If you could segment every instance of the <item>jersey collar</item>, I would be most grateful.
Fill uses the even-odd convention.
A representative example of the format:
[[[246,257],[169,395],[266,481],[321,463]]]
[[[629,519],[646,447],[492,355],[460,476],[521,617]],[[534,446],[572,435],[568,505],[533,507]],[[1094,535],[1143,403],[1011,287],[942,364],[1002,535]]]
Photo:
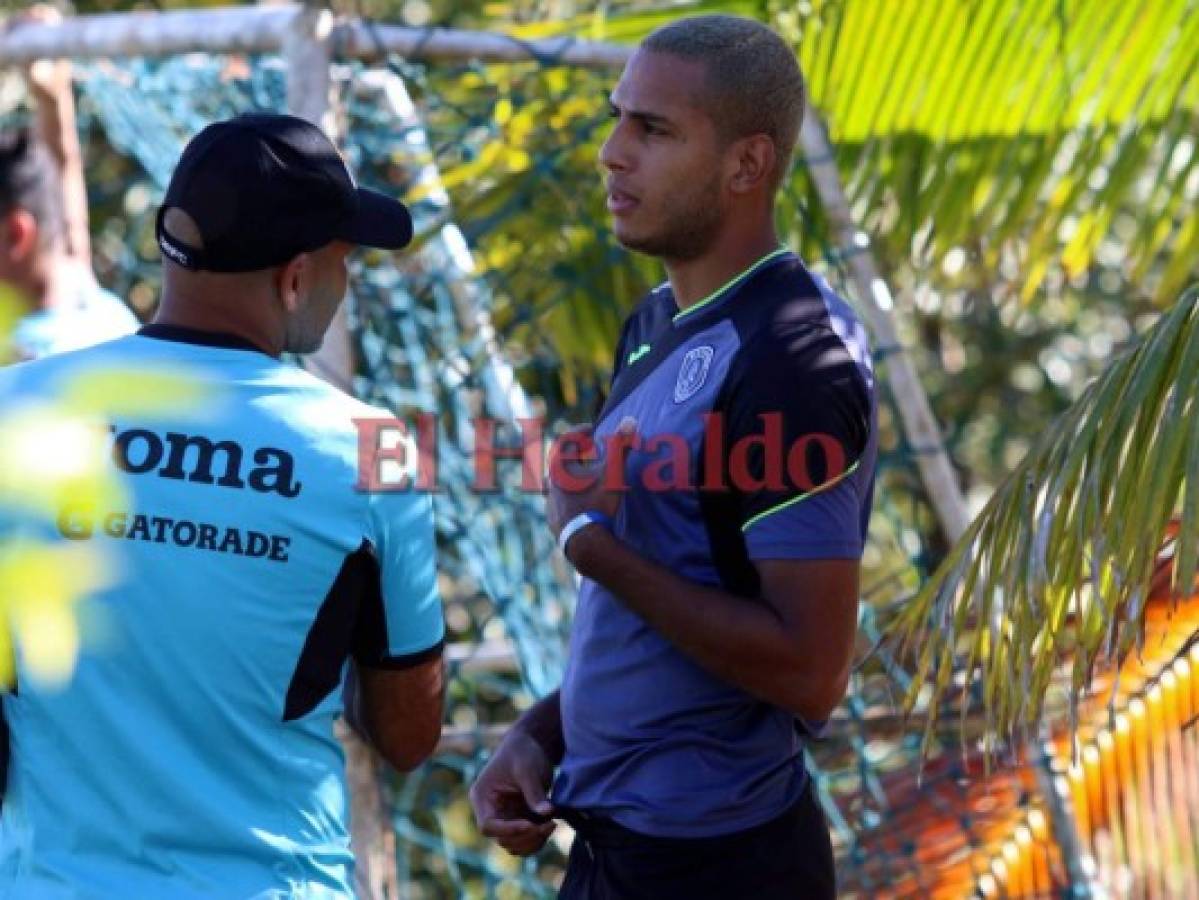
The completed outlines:
[[[761,269],[785,255],[791,254],[787,247],[780,247],[756,261],[698,302],[674,315],[671,320],[676,325],[702,310],[707,309],[726,297],[738,286]]]
[[[257,352],[271,355],[252,342],[240,336],[225,332],[215,332],[174,325],[153,323],[142,326],[138,331],[138,335],[155,339],[171,341],[196,345]]]

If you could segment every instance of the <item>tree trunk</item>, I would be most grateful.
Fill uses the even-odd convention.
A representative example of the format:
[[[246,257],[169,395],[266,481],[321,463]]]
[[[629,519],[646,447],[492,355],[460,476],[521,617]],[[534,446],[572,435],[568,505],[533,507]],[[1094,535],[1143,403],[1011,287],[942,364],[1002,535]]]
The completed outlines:
[[[887,351],[889,382],[909,446],[913,449],[923,484],[945,535],[951,544],[966,531],[971,519],[925,392],[910,358],[899,342],[893,313],[894,305],[889,288],[881,277],[870,251],[868,237],[855,225],[836,165],[834,154],[817,112],[810,108],[805,116],[800,136],[800,147],[810,174],[829,219],[840,250],[847,260],[852,280],[877,343],[876,348]]]

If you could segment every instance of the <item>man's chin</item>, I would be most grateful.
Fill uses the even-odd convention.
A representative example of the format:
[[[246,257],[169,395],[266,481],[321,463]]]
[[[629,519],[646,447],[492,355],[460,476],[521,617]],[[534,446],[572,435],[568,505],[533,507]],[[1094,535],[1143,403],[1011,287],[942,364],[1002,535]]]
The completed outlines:
[[[636,233],[626,229],[614,227],[613,233],[617,241],[624,249],[650,256],[661,256],[661,242],[652,236]]]
[[[697,241],[692,243],[656,236],[634,235],[615,233],[618,243],[627,250],[668,262],[677,261],[681,262],[691,260],[703,255],[706,245],[700,246]]]
[[[622,223],[618,218],[612,221],[611,229],[614,236],[619,244],[626,249],[634,249],[630,242],[631,241],[635,242],[635,238],[627,228],[621,228]]]

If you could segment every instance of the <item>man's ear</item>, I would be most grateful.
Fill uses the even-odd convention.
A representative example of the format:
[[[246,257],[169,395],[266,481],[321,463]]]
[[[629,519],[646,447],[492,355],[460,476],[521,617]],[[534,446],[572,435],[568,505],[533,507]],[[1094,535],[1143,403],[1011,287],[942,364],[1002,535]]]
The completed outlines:
[[[768,187],[775,165],[777,156],[773,140],[765,134],[756,134],[736,140],[730,148],[734,164],[730,187],[733,192],[742,194],[749,193]]]
[[[300,253],[278,269],[277,278],[277,284],[279,295],[288,313],[295,313],[299,308],[306,294],[311,274],[312,261],[309,253]]]
[[[24,261],[36,251],[40,236],[37,221],[31,213],[24,209],[17,207],[3,217],[2,223],[4,250],[13,261]]]

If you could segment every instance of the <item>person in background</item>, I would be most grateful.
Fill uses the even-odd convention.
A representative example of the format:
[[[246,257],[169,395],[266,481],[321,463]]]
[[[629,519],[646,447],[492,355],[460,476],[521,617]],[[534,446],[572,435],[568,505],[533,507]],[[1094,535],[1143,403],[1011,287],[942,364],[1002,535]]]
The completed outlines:
[[[71,65],[67,60],[40,60],[28,68],[25,78],[36,109],[36,129],[22,128],[0,133],[0,281],[13,290],[22,312],[8,338],[15,361],[32,359],[101,342],[133,332],[139,323],[126,304],[99,286],[92,270],[87,197],[71,81]],[[36,6],[4,24],[8,29],[26,22],[54,23],[61,18],[52,7]]]

